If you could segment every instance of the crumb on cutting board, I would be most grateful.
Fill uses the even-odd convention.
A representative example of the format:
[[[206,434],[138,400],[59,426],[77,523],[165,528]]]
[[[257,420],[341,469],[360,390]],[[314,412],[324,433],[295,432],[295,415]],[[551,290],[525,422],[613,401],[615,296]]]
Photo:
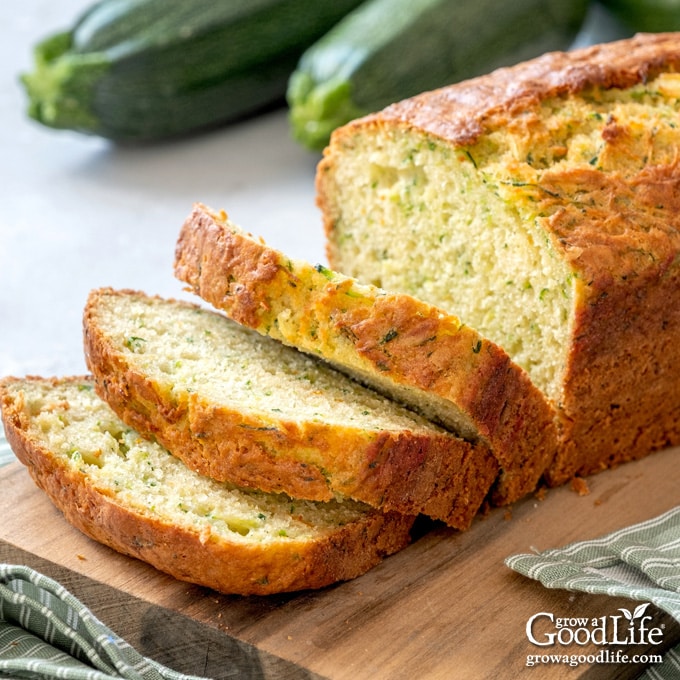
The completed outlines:
[[[580,496],[585,496],[589,494],[590,490],[587,482],[585,479],[578,477],[574,477],[571,482],[571,486],[572,490],[576,492]]]

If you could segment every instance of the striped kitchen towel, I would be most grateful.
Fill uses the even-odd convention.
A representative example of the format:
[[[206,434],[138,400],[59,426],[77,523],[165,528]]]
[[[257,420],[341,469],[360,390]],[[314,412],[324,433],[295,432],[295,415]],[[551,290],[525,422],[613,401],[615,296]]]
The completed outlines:
[[[25,566],[0,564],[0,677],[23,678],[42,680],[61,678],[68,680],[201,680],[195,676],[181,674],[143,656],[98,620],[89,609],[63,587],[51,579]]]
[[[624,597],[654,604],[680,622],[680,506],[652,519],[611,533],[597,539],[573,543],[561,548],[550,549],[534,554],[519,554],[506,559],[506,566],[528,577],[539,581],[548,588]],[[642,677],[646,680],[680,679],[680,645],[666,653],[663,663],[649,668]]]

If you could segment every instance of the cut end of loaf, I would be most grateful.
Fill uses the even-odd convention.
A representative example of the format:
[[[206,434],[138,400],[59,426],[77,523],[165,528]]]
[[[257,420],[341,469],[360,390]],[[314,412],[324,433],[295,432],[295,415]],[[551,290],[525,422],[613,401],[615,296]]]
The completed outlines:
[[[335,268],[387,289],[408,293],[454,313],[481,334],[503,347],[517,363],[528,371],[537,385],[554,398],[559,398],[560,373],[566,360],[563,349],[568,337],[570,312],[574,297],[574,276],[558,257],[534,210],[523,216],[509,203],[509,195],[517,186],[506,186],[502,175],[494,177],[488,150],[474,149],[452,150],[434,138],[406,129],[386,129],[375,126],[353,133],[339,155],[326,157],[332,169],[320,171],[321,196],[329,227],[329,258]]]

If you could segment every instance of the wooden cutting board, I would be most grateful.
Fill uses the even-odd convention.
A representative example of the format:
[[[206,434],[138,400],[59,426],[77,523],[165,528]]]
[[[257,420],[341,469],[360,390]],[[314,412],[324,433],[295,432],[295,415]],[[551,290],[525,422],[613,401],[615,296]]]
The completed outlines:
[[[613,616],[621,606],[631,610],[637,603],[622,599],[550,590],[509,570],[502,561],[508,556],[594,537],[662,513],[678,503],[677,462],[680,449],[666,451],[588,479],[589,494],[581,495],[569,487],[550,490],[542,500],[531,496],[508,511],[499,509],[479,518],[469,532],[461,533],[430,525],[414,543],[361,578],[320,591],[262,598],[230,597],[175,580],[89,540],[67,524],[17,462],[0,469],[0,561],[27,564],[60,581],[94,611],[96,615],[142,653],[181,671],[213,678],[372,680],[425,680],[431,678],[501,679],[506,678],[635,678],[642,670],[639,664],[584,664],[577,667],[554,663],[527,668],[528,654],[594,655],[600,648],[572,644],[538,648],[527,639],[526,623],[533,614],[547,612],[563,618]],[[660,653],[680,640],[680,626],[651,606],[654,626],[663,626],[663,643],[650,649],[640,646],[623,647],[625,654]]]

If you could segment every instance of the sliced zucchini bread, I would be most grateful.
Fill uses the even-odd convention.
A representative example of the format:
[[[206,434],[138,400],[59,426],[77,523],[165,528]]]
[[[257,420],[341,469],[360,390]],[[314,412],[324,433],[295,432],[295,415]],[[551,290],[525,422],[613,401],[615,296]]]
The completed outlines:
[[[493,491],[494,503],[509,503],[534,490],[556,451],[556,432],[553,409],[521,368],[512,362],[506,352],[451,315],[407,295],[388,292],[306,262],[293,260],[243,231],[225,216],[198,203],[183,225],[176,247],[175,273],[195,293],[245,326],[316,356],[392,398],[406,404],[468,440],[489,445],[502,470]]]
[[[680,281],[680,34],[650,34],[565,53],[556,53],[403,101],[337,130],[318,167],[317,190],[327,235],[328,257],[332,268],[385,288],[411,294],[451,312],[504,348],[558,409],[560,432],[559,452],[546,477],[555,485],[680,442],[680,351],[680,306],[676,303]]]
[[[0,400],[7,439],[35,481],[71,524],[93,539],[127,555],[138,558],[177,578],[230,594],[259,595],[319,587],[358,576],[408,544],[413,518],[394,513],[383,513],[351,500],[318,503],[238,488],[197,475],[159,445],[146,440],[120,420],[96,394],[90,378],[28,379],[8,378],[0,381]]]
[[[498,474],[498,465],[485,444],[467,442],[336,371],[317,360],[236,323],[219,313],[185,302],[161,299],[135,291],[92,290],[84,311],[84,340],[87,363],[94,377],[99,394],[128,425],[157,440],[195,471],[218,480],[315,501],[349,497],[380,509],[412,515],[422,513],[460,529],[468,528]]]

